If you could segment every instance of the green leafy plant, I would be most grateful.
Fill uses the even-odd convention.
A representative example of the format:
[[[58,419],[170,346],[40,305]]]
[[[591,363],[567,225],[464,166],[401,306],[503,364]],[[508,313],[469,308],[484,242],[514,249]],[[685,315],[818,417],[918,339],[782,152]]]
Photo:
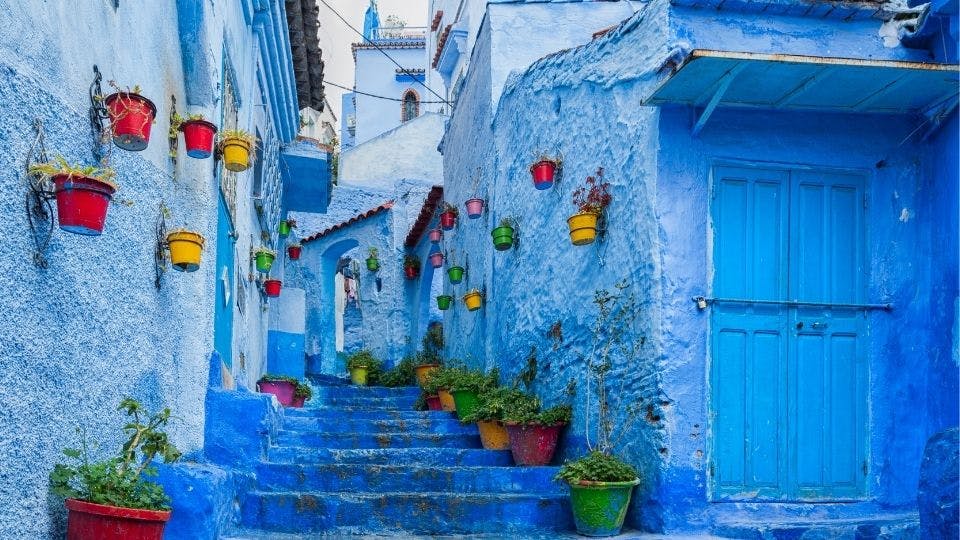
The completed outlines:
[[[635,468],[616,457],[599,451],[593,451],[574,461],[566,461],[554,479],[566,481],[572,484],[576,484],[584,482],[628,482],[637,479],[638,475]]]
[[[369,258],[376,259],[378,256],[378,248],[372,246],[368,248],[368,254]]]
[[[58,496],[111,506],[137,509],[168,510],[170,501],[160,485],[146,479],[157,474],[156,468],[150,465],[157,456],[165,463],[175,462],[181,455],[163,430],[169,423],[171,413],[168,408],[153,414],[148,413],[140,403],[130,398],[124,398],[117,409],[126,413],[129,422],[122,428],[128,437],[118,455],[99,462],[91,461],[90,450],[85,436],[81,436],[81,448],[66,448],[63,454],[79,463],[75,465],[57,464],[50,474],[51,491]]]
[[[459,360],[453,360],[446,365],[431,372],[427,378],[426,384],[423,389],[428,395],[435,395],[440,390],[450,390],[453,382],[463,372],[467,370]]]
[[[255,256],[262,253],[265,254],[272,255],[270,256],[276,257],[276,251],[273,250],[263,246],[259,246],[255,251],[254,254]]]
[[[294,394],[296,398],[297,397],[303,398],[306,400],[310,400],[313,394],[312,389],[309,385],[301,382],[297,380]]]
[[[417,360],[416,356],[407,356],[399,362],[391,369],[381,374],[373,384],[388,387],[411,386],[416,383],[416,378],[414,369],[417,364]]]
[[[451,391],[472,391],[479,394],[485,391],[496,387],[499,383],[499,372],[495,367],[491,372],[486,374],[482,371],[465,369],[458,369],[452,373],[448,380]]]
[[[371,370],[382,368],[382,361],[373,356],[371,351],[365,349],[355,353],[348,357],[347,362],[347,369],[350,370],[364,368]]]
[[[421,364],[442,364],[442,353],[444,346],[443,325],[438,323],[435,323],[430,325],[421,342],[422,347],[421,351],[422,357],[420,358]]]
[[[57,176],[80,177],[91,178],[107,184],[116,189],[117,185],[115,181],[116,172],[110,168],[100,168],[93,166],[72,165],[66,161],[64,157],[59,155],[54,157],[53,161],[45,163],[34,163],[29,166],[29,172],[32,174],[49,178]]]
[[[484,391],[478,397],[478,406],[473,412],[463,417],[461,421],[467,423],[482,421],[502,421],[508,411],[520,408],[539,410],[539,402],[536,397],[513,388],[505,387],[496,387]]]
[[[220,140],[224,141],[228,139],[239,139],[245,142],[252,147],[256,144],[256,138],[253,134],[241,129],[225,129],[220,132]]]
[[[459,211],[457,207],[452,204],[447,202],[443,202],[441,206],[441,213],[451,213],[458,217]]]

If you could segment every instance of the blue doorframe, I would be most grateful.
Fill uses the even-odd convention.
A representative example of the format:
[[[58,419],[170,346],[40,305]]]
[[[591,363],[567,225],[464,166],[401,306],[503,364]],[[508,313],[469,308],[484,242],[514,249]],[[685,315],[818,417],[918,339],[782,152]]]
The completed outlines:
[[[235,243],[232,224],[223,197],[218,191],[218,225],[217,230],[215,288],[216,293],[214,303],[215,307],[214,320],[214,347],[227,367],[232,367],[232,360],[234,304],[236,291],[234,285],[235,273]]]
[[[713,303],[711,321],[711,365],[712,489],[715,500],[854,500],[864,495],[867,460],[867,366],[864,342],[864,311],[833,307],[829,304],[862,302],[865,279],[864,175],[857,173],[769,166],[718,166],[713,169],[711,204],[713,224],[713,296],[743,301]],[[756,300],[817,302],[825,305],[801,307],[779,304],[757,304]]]

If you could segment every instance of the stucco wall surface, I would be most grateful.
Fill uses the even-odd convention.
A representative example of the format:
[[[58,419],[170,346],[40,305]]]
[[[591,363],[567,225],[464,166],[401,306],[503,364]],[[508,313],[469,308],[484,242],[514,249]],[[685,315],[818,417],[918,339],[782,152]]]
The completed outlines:
[[[421,101],[437,99],[421,85],[406,77],[398,81],[395,75],[397,65],[377,49],[356,49],[355,74],[355,88],[365,93],[401,99],[408,90],[413,90]],[[359,145],[389,130],[401,125],[402,102],[384,99],[358,94],[355,96],[356,106],[356,131],[355,144]],[[424,47],[383,47],[387,54],[406,70],[424,68],[425,56]],[[413,44],[416,40],[402,40]]]
[[[434,184],[442,184],[442,158],[437,148],[444,131],[445,116],[435,113],[426,113],[380,135],[341,154],[339,182],[343,185],[358,186],[369,189],[391,190],[398,179],[417,179]]]
[[[169,432],[179,448],[194,457],[202,446],[208,357],[212,349],[217,188],[212,160],[188,159],[182,145],[176,168],[168,157],[166,136],[171,95],[176,96],[179,114],[201,113],[219,123],[220,111],[214,103],[187,107],[176,8],[170,3],[130,3],[92,2],[80,9],[72,3],[10,0],[0,10],[0,137],[6,149],[1,160],[7,173],[0,182],[5,194],[0,204],[9,217],[0,228],[6,255],[0,259],[0,300],[9,315],[0,320],[0,335],[6,346],[0,374],[0,428],[5,434],[0,445],[0,538],[40,538],[61,535],[65,514],[60,501],[48,496],[48,472],[62,457],[60,449],[80,444],[74,428],[82,425],[90,442],[100,443],[95,458],[120,448],[122,419],[115,408],[123,396],[133,396],[152,409],[170,407],[174,413]],[[96,63],[103,73],[103,91],[111,94],[110,79],[122,87],[138,86],[159,108],[149,147],[139,154],[112,148],[112,161],[120,187],[109,209],[104,235],[86,238],[55,229],[47,253],[48,269],[37,269],[32,263],[33,247],[24,210],[25,181],[22,176],[37,118],[44,123],[47,152],[76,163],[92,164],[88,92]],[[220,60],[224,43],[232,50],[241,98],[240,125],[250,128],[265,115],[254,118],[254,57],[251,37],[239,4],[226,7],[205,3],[205,38],[192,43],[209,62],[193,77],[207,78],[206,85],[215,89],[220,82]],[[172,212],[167,229],[184,226],[201,232],[208,240],[200,269],[190,275],[167,270],[161,291],[154,288],[155,229],[162,201]],[[260,348],[265,325],[259,309],[249,309],[245,319],[236,320],[237,332],[251,340],[239,349],[255,360],[246,368],[254,372],[264,356]],[[250,231],[256,227],[249,201],[249,174],[241,174],[238,189],[238,253],[247,253]]]

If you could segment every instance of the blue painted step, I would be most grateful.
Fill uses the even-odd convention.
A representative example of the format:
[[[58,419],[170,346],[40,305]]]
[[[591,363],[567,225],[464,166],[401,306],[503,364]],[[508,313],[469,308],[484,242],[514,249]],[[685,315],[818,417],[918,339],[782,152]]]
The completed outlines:
[[[408,396],[396,396],[392,397],[329,397],[315,398],[314,402],[319,407],[354,408],[393,409],[401,409],[413,411],[414,404],[417,398]]]
[[[375,409],[367,407],[339,407],[319,406],[314,408],[298,409],[287,408],[284,412],[285,417],[296,417],[317,418],[324,417],[366,419],[404,419],[455,418],[454,413],[439,411],[421,411],[393,409]]]
[[[711,532],[726,538],[760,540],[768,538],[785,539],[801,538],[862,539],[921,540],[918,513],[892,513],[851,517],[836,517],[822,516],[814,518],[788,518],[780,517],[771,519],[718,522],[712,526]]]
[[[381,398],[402,397],[415,399],[420,395],[420,391],[419,387],[398,387],[394,388],[378,387],[336,386],[320,386],[314,388],[314,396],[317,398]]]
[[[295,534],[248,529],[239,529],[228,532],[225,536],[221,536],[220,540],[316,540],[336,538],[349,538],[357,540],[381,540],[385,538],[402,538],[406,540],[503,540],[505,535],[497,533],[437,535],[439,534],[420,535],[401,530],[382,531],[374,534],[367,534],[355,528],[338,528],[315,534]],[[702,534],[686,535],[667,535],[625,530],[613,540],[724,540],[720,537]],[[510,533],[509,540],[583,540],[584,537],[571,532],[529,530],[522,533]]]
[[[341,463],[439,466],[509,466],[513,463],[510,451],[497,451],[457,448],[379,449],[338,449],[283,446],[275,446],[268,449],[269,463],[303,463],[322,464]]]
[[[357,532],[403,531],[418,534],[493,533],[506,534],[536,530],[570,530],[573,526],[568,497],[513,494],[396,493],[378,494],[303,492],[287,493],[251,492],[241,502],[242,525],[272,531],[298,533],[314,533],[343,528],[355,528]]]
[[[568,489],[553,479],[559,467],[452,467],[340,464],[319,465],[263,463],[257,467],[257,488],[262,491],[372,492],[378,493],[412,491],[470,493],[530,493],[563,495]]]
[[[424,432],[416,433],[340,433],[285,431],[281,431],[275,441],[278,446],[313,446],[334,449],[413,448],[431,448],[435,447],[456,448],[482,448],[479,434],[445,434]]]
[[[478,434],[477,427],[473,424],[463,424],[451,417],[446,416],[442,417],[435,416],[423,418],[403,419],[386,419],[356,418],[352,415],[344,417],[325,416],[313,417],[292,416],[286,415],[282,424],[285,430],[310,431],[318,431],[334,433],[352,433],[356,432],[381,433],[429,432],[443,434],[449,433],[460,434]]]

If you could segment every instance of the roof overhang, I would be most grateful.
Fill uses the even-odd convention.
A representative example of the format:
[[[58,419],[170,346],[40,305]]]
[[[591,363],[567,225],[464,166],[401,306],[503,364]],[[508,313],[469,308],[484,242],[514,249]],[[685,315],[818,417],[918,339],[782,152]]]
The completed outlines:
[[[722,107],[876,114],[899,114],[920,113],[949,100],[957,100],[960,66],[951,64],[809,56],[704,50],[692,51],[674,72],[665,79],[645,103],[649,105],[675,104],[703,108],[703,113],[694,128],[694,133],[699,131],[716,108]]]

